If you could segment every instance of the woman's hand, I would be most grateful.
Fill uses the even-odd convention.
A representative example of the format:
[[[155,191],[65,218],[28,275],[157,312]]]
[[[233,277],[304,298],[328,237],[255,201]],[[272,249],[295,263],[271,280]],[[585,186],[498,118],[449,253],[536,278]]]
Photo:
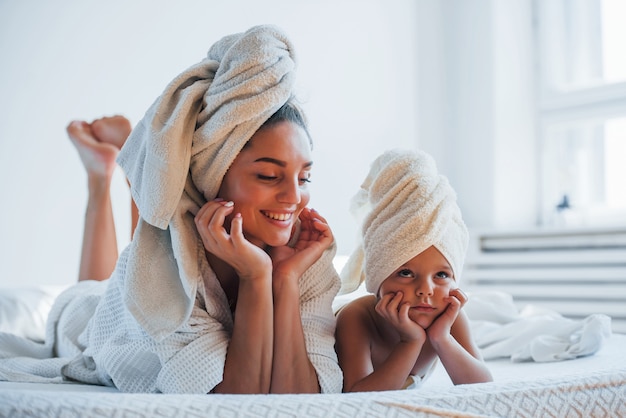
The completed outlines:
[[[375,307],[376,312],[389,322],[396,330],[399,333],[401,341],[407,342],[412,341],[416,341],[422,343],[426,341],[426,331],[417,323],[410,319],[408,314],[410,307],[410,303],[401,303],[403,295],[402,292],[384,294],[377,303]]]
[[[313,209],[304,208],[299,217],[301,224],[301,230],[298,239],[293,248],[286,245],[278,247],[273,247],[269,252],[272,260],[274,271],[273,273],[275,281],[278,278],[291,278],[296,281],[311,266],[320,258],[324,251],[330,247],[333,241],[333,237],[332,232],[326,220]]]
[[[452,325],[454,324],[461,309],[464,306],[468,299],[467,295],[458,288],[450,290],[448,297],[444,300],[448,302],[448,306],[440,316],[428,327],[427,332],[429,338],[433,343],[437,343],[449,337]]]
[[[263,276],[267,276],[267,270],[271,271],[271,260],[264,250],[251,243],[244,237],[242,225],[243,221],[239,213],[234,215],[230,227],[230,234],[224,227],[226,218],[233,210],[233,203],[215,199],[205,204],[198,212],[195,217],[195,223],[204,245],[205,249],[233,267],[241,280],[252,279]]]

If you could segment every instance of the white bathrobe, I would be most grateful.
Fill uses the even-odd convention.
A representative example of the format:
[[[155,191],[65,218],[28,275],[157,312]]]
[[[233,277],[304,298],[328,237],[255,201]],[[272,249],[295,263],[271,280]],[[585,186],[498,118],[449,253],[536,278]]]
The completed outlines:
[[[63,376],[95,384],[114,385],[124,392],[208,393],[222,380],[225,358],[233,325],[233,321],[227,299],[213,271],[208,268],[203,272],[205,282],[199,286],[191,318],[173,334],[158,342],[148,336],[125,308],[123,301],[124,284],[123,273],[127,259],[125,251],[120,258],[115,276],[111,278],[107,291],[103,296],[87,329],[80,339],[86,347],[84,353],[74,358],[63,370]],[[334,341],[334,317],[330,306],[339,286],[338,278],[331,262],[334,251],[329,251],[300,279],[301,313],[308,354],[318,374],[320,384],[324,392],[341,392],[342,378],[333,347]]]

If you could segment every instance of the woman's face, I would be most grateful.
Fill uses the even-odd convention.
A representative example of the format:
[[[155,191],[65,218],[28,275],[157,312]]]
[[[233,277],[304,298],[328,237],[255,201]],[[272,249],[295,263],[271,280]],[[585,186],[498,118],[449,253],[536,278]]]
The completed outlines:
[[[260,247],[285,245],[290,239],[293,227],[301,212],[310,200],[308,185],[312,163],[308,137],[303,129],[293,122],[280,122],[274,125],[262,128],[254,134],[248,143],[236,158],[223,179],[218,195],[222,199],[234,202],[234,210],[225,222],[225,227],[229,229],[232,218],[236,213],[241,213],[243,221],[243,232],[247,240]]]
[[[447,308],[448,304],[444,299],[448,297],[451,290],[457,287],[452,269],[446,258],[433,246],[427,249],[401,266],[381,284],[379,291],[381,296],[388,293],[396,293],[401,291],[403,295],[401,303],[410,303],[409,318],[425,329]]]

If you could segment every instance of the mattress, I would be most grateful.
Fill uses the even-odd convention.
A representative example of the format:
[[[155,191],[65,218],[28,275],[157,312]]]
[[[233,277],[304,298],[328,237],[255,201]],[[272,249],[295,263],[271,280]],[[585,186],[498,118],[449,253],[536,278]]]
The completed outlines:
[[[569,360],[545,363],[530,362],[514,363],[506,358],[487,362],[495,381],[488,383],[453,386],[443,369],[439,366],[433,375],[421,388],[414,390],[342,394],[256,395],[192,395],[120,393],[114,388],[78,384],[22,383],[0,382],[0,416],[56,416],[105,417],[116,416],[155,417],[221,416],[228,417],[335,417],[380,416],[466,417],[479,416],[519,417],[626,417],[626,334],[613,334],[595,355]]]

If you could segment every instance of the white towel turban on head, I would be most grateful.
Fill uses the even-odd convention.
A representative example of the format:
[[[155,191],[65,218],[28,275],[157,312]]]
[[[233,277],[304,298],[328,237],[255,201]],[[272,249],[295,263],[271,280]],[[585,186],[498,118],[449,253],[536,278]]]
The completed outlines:
[[[193,220],[194,215],[204,203],[215,198],[226,172],[245,144],[270,116],[289,100],[293,93],[296,63],[293,46],[285,34],[274,25],[255,26],[245,32],[224,37],[211,47],[206,58],[184,71],[171,82],[134,129],[119,155],[118,162],[129,179],[132,195],[138,207],[141,218],[130,246],[124,281],[126,289],[124,303],[145,331],[157,339],[163,338],[175,331],[191,314],[204,258],[204,251]]]
[[[364,281],[368,292],[377,293],[382,282],[398,268],[431,246],[437,248],[449,262],[458,282],[463,267],[469,236],[456,201],[456,195],[445,176],[438,174],[434,159],[426,152],[395,149],[385,152],[372,163],[369,173],[357,194],[353,197],[351,210],[358,219],[362,219],[361,232],[361,242],[348,260],[341,273],[342,283],[341,294],[352,292]]]
[[[212,46],[204,60],[186,70],[174,79],[150,108],[132,132],[118,158],[119,163],[129,178],[132,192],[142,218],[150,224],[162,229],[166,228],[179,202],[190,168],[193,182],[206,199],[214,199],[223,177],[243,146],[265,121],[290,98],[295,78],[295,59],[293,45],[281,30],[273,26],[256,26],[244,33],[226,36]]]

